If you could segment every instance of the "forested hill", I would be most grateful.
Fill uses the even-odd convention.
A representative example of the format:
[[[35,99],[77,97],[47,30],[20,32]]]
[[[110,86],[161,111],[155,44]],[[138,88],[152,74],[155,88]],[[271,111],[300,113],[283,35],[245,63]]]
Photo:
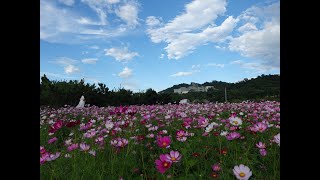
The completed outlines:
[[[243,79],[245,80],[235,83],[230,83],[219,81],[206,82],[202,84],[199,84],[199,86],[214,86],[214,88],[218,90],[222,90],[226,87],[228,91],[237,91],[237,93],[243,94],[257,92],[266,92],[266,95],[278,95],[280,92],[280,75],[262,75],[255,78],[253,78],[249,80],[247,79]],[[175,88],[176,89],[177,89],[181,87],[188,87],[192,85],[190,84],[183,83],[181,84],[175,85],[171,87],[159,92],[160,93],[173,93]]]

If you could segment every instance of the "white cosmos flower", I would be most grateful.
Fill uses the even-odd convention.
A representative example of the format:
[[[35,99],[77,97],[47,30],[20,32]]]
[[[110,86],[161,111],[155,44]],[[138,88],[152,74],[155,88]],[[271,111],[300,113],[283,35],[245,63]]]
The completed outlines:
[[[238,117],[231,117],[230,119],[229,117],[230,123],[231,124],[234,126],[240,126],[242,124],[242,120]]]

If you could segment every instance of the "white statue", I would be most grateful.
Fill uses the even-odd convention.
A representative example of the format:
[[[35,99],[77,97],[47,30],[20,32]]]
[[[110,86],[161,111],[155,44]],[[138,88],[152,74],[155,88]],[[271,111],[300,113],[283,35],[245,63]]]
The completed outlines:
[[[83,95],[82,95],[80,99],[80,101],[78,105],[77,104],[76,108],[83,108],[85,104],[85,99]]]

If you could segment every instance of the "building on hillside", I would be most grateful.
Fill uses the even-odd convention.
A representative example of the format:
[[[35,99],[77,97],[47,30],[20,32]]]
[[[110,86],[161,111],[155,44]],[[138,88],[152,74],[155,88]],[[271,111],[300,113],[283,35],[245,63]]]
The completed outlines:
[[[181,87],[177,89],[174,89],[174,93],[183,94],[185,94],[189,92],[206,92],[209,90],[207,89],[213,88],[214,90],[214,86],[199,86],[199,84],[193,82],[192,81],[191,86],[187,87]]]
[[[189,103],[189,100],[187,99],[183,99],[181,100],[180,100],[179,104],[185,104]]]

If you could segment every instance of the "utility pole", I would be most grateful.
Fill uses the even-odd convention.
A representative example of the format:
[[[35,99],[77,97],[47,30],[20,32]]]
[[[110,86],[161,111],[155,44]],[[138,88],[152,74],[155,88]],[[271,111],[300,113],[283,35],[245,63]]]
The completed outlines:
[[[227,97],[226,86],[225,89],[225,102],[227,102]]]

